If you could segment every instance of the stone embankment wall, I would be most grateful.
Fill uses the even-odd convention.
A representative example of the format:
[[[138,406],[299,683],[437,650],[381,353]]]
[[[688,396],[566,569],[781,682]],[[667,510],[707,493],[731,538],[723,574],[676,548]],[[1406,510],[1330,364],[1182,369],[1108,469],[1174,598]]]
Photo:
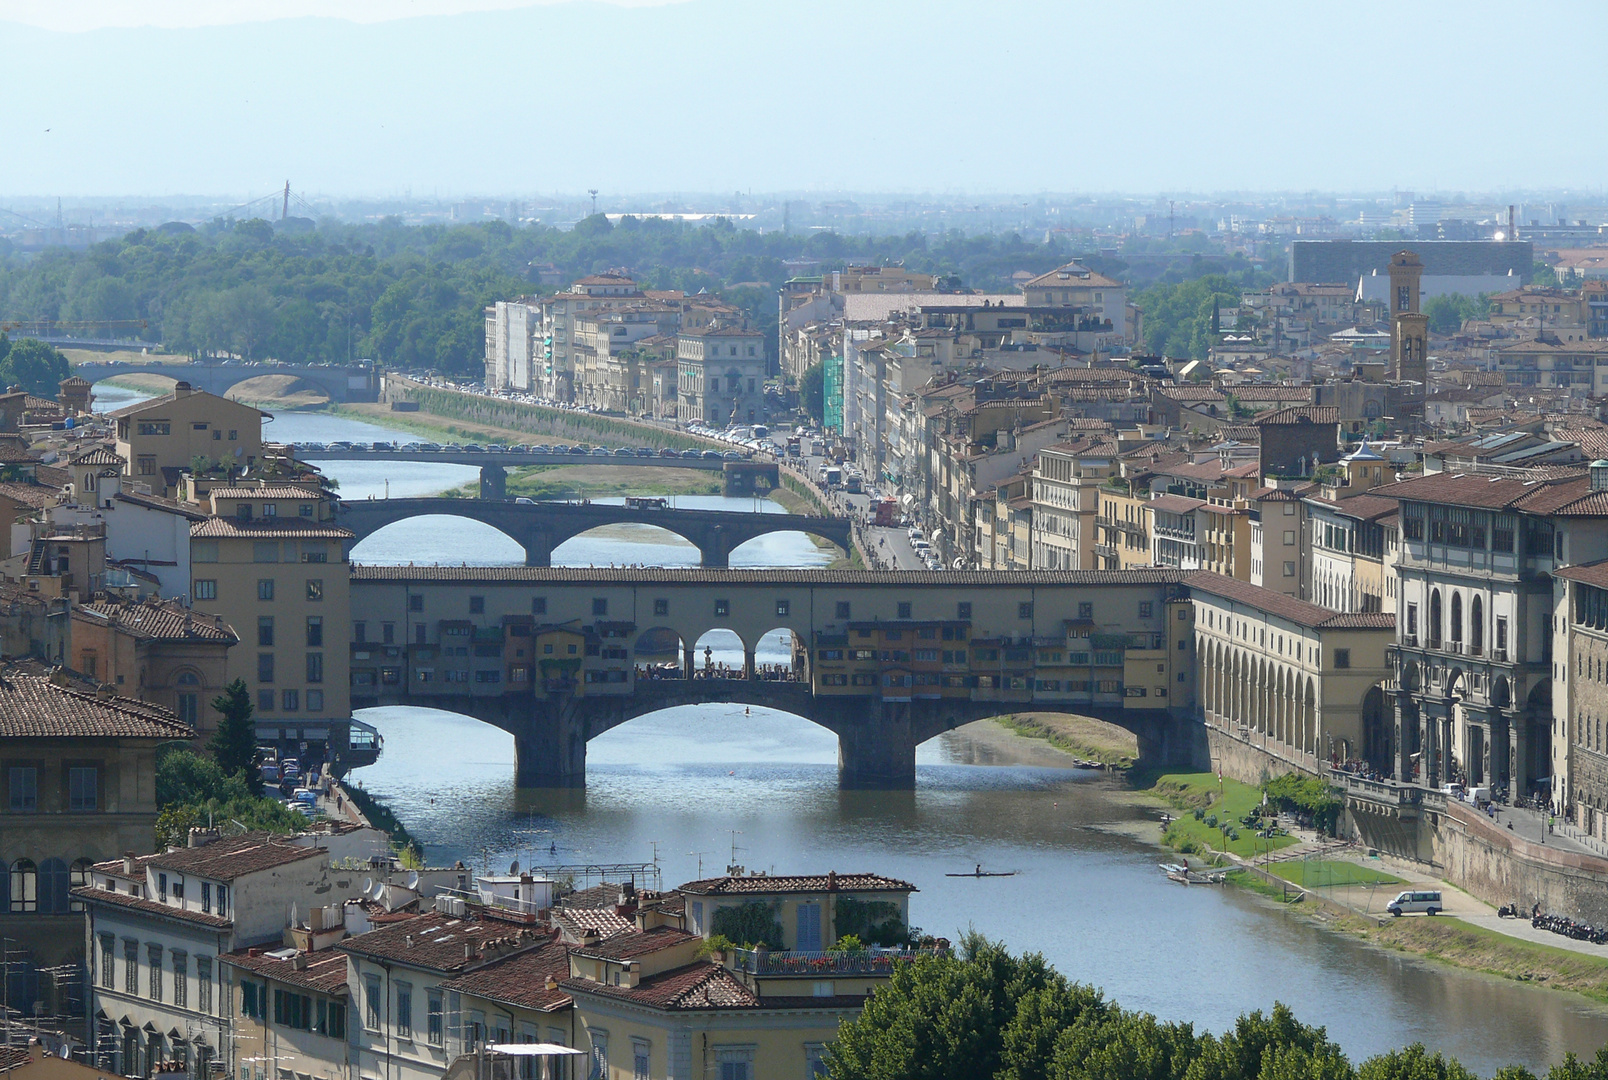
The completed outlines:
[[[1223,776],[1256,786],[1274,777],[1296,771],[1312,774],[1317,766],[1308,755],[1301,755],[1309,760],[1302,762],[1288,760],[1279,754],[1236,737],[1218,728],[1201,724],[1211,769],[1220,772]]]

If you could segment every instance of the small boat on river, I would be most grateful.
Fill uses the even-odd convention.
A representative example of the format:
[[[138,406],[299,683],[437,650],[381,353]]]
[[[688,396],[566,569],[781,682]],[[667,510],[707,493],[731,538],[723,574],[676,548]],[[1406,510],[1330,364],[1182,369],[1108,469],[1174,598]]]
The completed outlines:
[[[973,872],[947,873],[943,876],[954,878],[981,878],[1017,876],[1020,871],[984,871],[979,863]]]

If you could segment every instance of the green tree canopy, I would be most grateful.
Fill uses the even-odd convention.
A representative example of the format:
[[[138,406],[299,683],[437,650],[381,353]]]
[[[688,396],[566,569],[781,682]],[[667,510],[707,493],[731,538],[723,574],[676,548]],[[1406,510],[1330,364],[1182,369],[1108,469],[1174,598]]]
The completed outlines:
[[[1217,310],[1219,305],[1237,309],[1241,301],[1243,286],[1226,275],[1212,274],[1191,281],[1158,284],[1135,294],[1132,301],[1143,310],[1142,330],[1143,346],[1150,353],[1182,358],[1205,359],[1216,340]]]
[[[24,338],[12,343],[4,335],[0,335],[0,387],[20,386],[30,393],[54,398],[58,392],[60,382],[68,377],[70,370],[66,357],[56,349],[36,339]]]
[[[221,694],[212,700],[212,707],[220,713],[220,721],[207,747],[224,776],[242,776],[251,794],[261,794],[261,784],[258,766],[259,753],[253,718],[253,707],[247,687],[243,680],[237,678],[226,686]]]
[[[800,377],[800,404],[806,414],[818,425],[824,423],[824,365],[818,361],[805,370]]]

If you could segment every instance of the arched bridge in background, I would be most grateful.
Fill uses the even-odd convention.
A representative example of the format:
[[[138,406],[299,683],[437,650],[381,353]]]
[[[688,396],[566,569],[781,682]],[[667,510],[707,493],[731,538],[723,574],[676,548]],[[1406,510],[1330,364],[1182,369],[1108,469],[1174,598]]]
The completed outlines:
[[[392,523],[428,515],[447,515],[467,518],[487,524],[512,538],[525,549],[527,567],[550,567],[553,550],[567,540],[600,526],[625,523],[654,525],[681,536],[699,549],[703,567],[728,567],[731,551],[749,540],[776,532],[801,532],[827,540],[848,552],[851,542],[848,518],[706,510],[641,508],[599,503],[519,502],[421,497],[349,501],[340,504],[337,520],[360,540]]]
[[[326,393],[333,402],[373,402],[378,400],[381,376],[371,365],[307,366],[282,364],[249,366],[237,363],[207,362],[179,363],[154,359],[147,363],[87,362],[73,365],[71,373],[93,384],[106,379],[137,374],[160,375],[219,396],[226,396],[229,390],[243,381],[266,375],[289,375],[314,386]]]

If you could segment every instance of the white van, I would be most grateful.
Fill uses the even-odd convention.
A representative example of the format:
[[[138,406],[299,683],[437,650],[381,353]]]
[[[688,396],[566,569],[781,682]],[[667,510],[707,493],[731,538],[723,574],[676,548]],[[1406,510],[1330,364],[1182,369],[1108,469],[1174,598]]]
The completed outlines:
[[[1439,914],[1442,909],[1442,894],[1438,891],[1405,891],[1398,894],[1386,908],[1392,916],[1399,916],[1405,913],[1421,913],[1431,916]]]

